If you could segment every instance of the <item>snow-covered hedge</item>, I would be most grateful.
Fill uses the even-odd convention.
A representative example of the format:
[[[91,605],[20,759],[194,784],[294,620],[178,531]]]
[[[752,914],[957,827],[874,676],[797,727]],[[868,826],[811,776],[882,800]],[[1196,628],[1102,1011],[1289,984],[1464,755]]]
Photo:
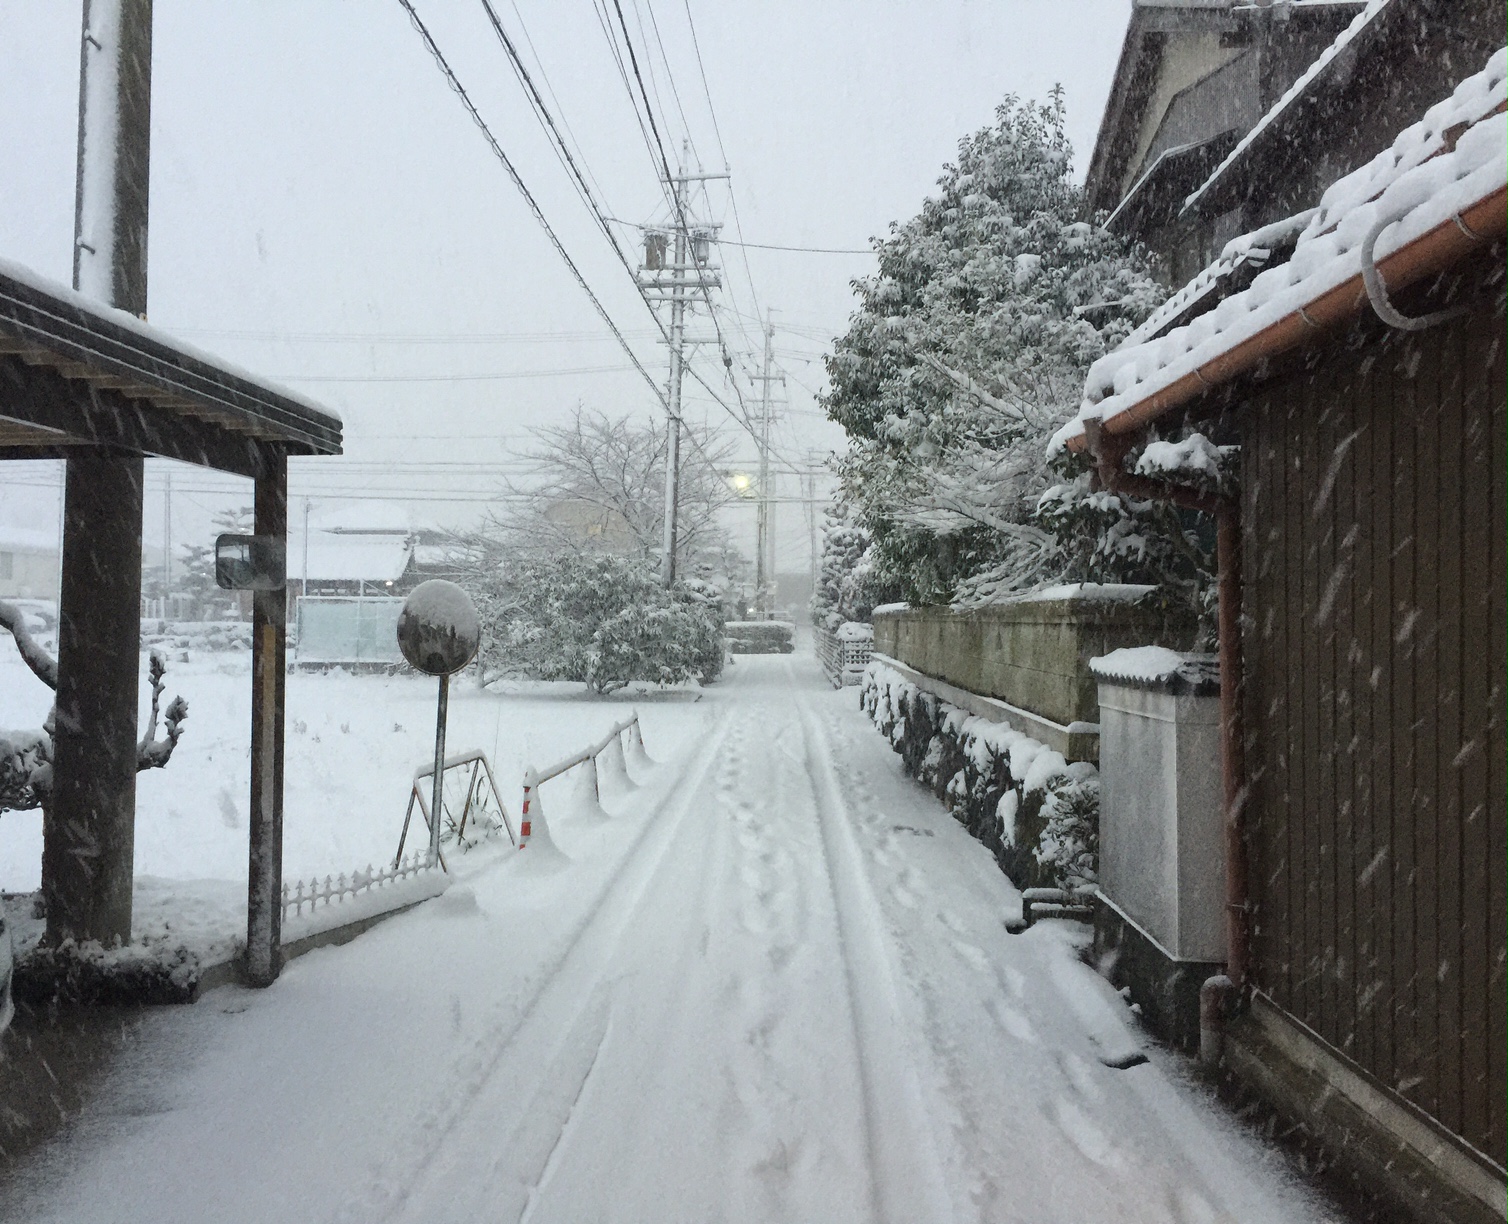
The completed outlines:
[[[875,662],[867,668],[861,691],[862,706],[902,758],[906,771],[931,788],[973,835],[992,850],[1005,873],[1020,887],[1077,885],[1096,881],[1099,831],[1099,776],[1092,763],[1067,763],[1061,754],[1011,727],[975,716],[918,687],[886,664]]]
[[[142,624],[141,641],[143,650],[222,652],[249,651],[251,647],[251,625],[238,620],[193,621],[143,620]]]
[[[729,651],[736,654],[791,653],[793,649],[794,624],[783,621],[728,621],[725,626],[726,639]]]
[[[723,663],[723,622],[718,602],[683,583],[667,589],[661,583],[655,567],[645,560],[614,555],[564,555],[552,557],[522,557],[463,576],[463,584],[476,602],[484,631],[480,659],[487,678],[516,675],[534,679],[579,681],[601,694],[635,682],[666,684],[716,680]]]

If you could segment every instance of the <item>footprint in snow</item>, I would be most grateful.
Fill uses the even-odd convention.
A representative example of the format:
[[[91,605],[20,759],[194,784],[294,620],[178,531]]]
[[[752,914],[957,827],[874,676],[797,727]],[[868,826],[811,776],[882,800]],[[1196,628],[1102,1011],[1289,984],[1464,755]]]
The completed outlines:
[[[1055,1103],[1054,1114],[1058,1127],[1078,1150],[1092,1162],[1117,1171],[1123,1171],[1126,1167],[1125,1159],[1095,1122],[1072,1102],[1060,1096]]]
[[[1024,1014],[1013,1007],[996,998],[986,1002],[986,1009],[1007,1034],[1025,1044],[1038,1044],[1038,1038],[1034,1028]]]
[[[961,940],[953,940],[952,945],[955,951],[974,969],[981,972],[989,968],[989,959],[981,949],[974,945]]]

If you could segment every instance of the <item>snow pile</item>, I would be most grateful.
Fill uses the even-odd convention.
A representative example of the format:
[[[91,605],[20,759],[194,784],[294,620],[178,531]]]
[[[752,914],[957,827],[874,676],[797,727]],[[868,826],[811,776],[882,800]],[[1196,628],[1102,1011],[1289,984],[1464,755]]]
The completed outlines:
[[[1002,868],[1022,887],[1045,883],[1061,886],[1090,883],[1097,879],[1099,784],[1097,768],[1086,762],[1068,763],[1062,754],[1008,725],[978,717],[923,690],[885,663],[872,662],[866,671],[860,698],[864,709],[903,759],[908,772],[933,789],[971,833],[993,851]]]
[[[1199,188],[1188,196],[1183,205],[1184,209],[1191,208],[1251,146],[1297,99],[1301,98],[1343,51],[1352,44],[1389,4],[1392,0],[1370,0],[1367,5],[1310,66],[1304,73],[1300,75],[1263,117],[1242,138]]]
[[[1086,382],[1085,397],[1077,416],[1054,434],[1047,451],[1052,456],[1080,434],[1087,419],[1111,420],[1362,273],[1362,248],[1370,233],[1380,228],[1374,255],[1378,262],[1508,184],[1508,116],[1502,112],[1508,68],[1508,48],[1494,54],[1483,71],[1462,82],[1450,99],[1432,108],[1420,122],[1403,131],[1388,151],[1333,185],[1298,240],[1290,260],[1260,273],[1248,289],[1224,299],[1215,309],[1157,339],[1117,349],[1093,363]],[[1459,136],[1451,145],[1446,133]]]
[[[1147,445],[1137,462],[1136,471],[1137,475],[1160,476],[1195,474],[1214,480],[1220,477],[1220,450],[1201,434],[1195,432],[1181,442],[1155,441]]]
[[[835,635],[840,642],[869,642],[873,640],[874,633],[872,625],[861,622],[848,621],[841,624],[838,628]]]

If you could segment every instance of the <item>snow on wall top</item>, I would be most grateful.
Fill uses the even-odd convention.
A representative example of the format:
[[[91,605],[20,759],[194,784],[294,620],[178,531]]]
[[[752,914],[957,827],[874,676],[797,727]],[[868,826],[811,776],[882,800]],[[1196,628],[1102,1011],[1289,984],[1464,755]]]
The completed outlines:
[[[1157,589],[1154,585],[1114,583],[1110,584],[1090,583],[1070,583],[1051,586],[1023,596],[1012,602],[1039,602],[1071,599],[1080,601],[1114,603],[1131,603],[1143,598]]]
[[[1098,680],[1142,688],[1153,688],[1198,695],[1213,695],[1218,692],[1218,663],[1214,656],[1178,652],[1159,646],[1143,646],[1117,649],[1104,656],[1091,659],[1089,668]]]
[[[1318,79],[1341,52],[1354,41],[1380,14],[1393,0],[1369,0],[1366,6],[1306,70],[1293,83],[1269,110],[1237,143],[1231,151],[1202,184],[1184,200],[1183,209],[1189,209],[1218,182],[1230,167],[1243,157],[1252,144]]]
[[[1082,434],[1086,419],[1108,421],[1195,372],[1210,361],[1360,275],[1362,243],[1375,226],[1384,225],[1374,250],[1378,262],[1508,185],[1508,117],[1503,110],[1508,93],[1508,47],[1495,52],[1482,71],[1463,81],[1450,97],[1432,107],[1372,161],[1333,183],[1307,222],[1288,261],[1260,272],[1248,288],[1225,299],[1214,309],[1158,338],[1123,345],[1091,365],[1079,413],[1053,435],[1047,450],[1051,456]]]

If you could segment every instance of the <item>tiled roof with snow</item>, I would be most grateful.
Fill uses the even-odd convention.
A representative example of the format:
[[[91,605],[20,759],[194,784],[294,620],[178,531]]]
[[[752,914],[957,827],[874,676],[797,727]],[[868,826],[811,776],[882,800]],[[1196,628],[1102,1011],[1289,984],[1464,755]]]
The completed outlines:
[[[1189,209],[1217,184],[1228,170],[1244,156],[1246,152],[1327,70],[1341,52],[1354,43],[1393,0],[1369,0],[1366,6],[1306,70],[1293,83],[1270,109],[1236,144],[1227,156],[1211,173],[1204,183],[1186,198],[1183,207]]]
[[[325,531],[310,532],[307,550],[307,579],[311,582],[345,581],[352,582],[359,580],[375,583],[396,581],[407,569],[413,550],[410,536],[395,534],[341,534]],[[292,541],[289,550],[290,576],[304,578],[303,559],[299,541]]]
[[[1148,334],[1145,328],[1091,366],[1079,414],[1052,437],[1049,454],[1082,438],[1085,420],[1109,422],[1136,409],[1134,420],[1147,419],[1169,407],[1174,385],[1189,381],[1201,388],[1233,376],[1232,370],[1212,368],[1217,359],[1297,315],[1310,329],[1320,325],[1310,312],[1321,299],[1361,278],[1363,241],[1380,225],[1373,256],[1378,265],[1443,225],[1468,231],[1461,214],[1474,207],[1491,207],[1485,223],[1500,234],[1505,226],[1501,197],[1508,182],[1508,116],[1504,113],[1508,50],[1497,50],[1482,71],[1468,78],[1370,162],[1332,184],[1302,231],[1289,261],[1259,273],[1248,288],[1225,299],[1216,308],[1158,337],[1130,343]]]

